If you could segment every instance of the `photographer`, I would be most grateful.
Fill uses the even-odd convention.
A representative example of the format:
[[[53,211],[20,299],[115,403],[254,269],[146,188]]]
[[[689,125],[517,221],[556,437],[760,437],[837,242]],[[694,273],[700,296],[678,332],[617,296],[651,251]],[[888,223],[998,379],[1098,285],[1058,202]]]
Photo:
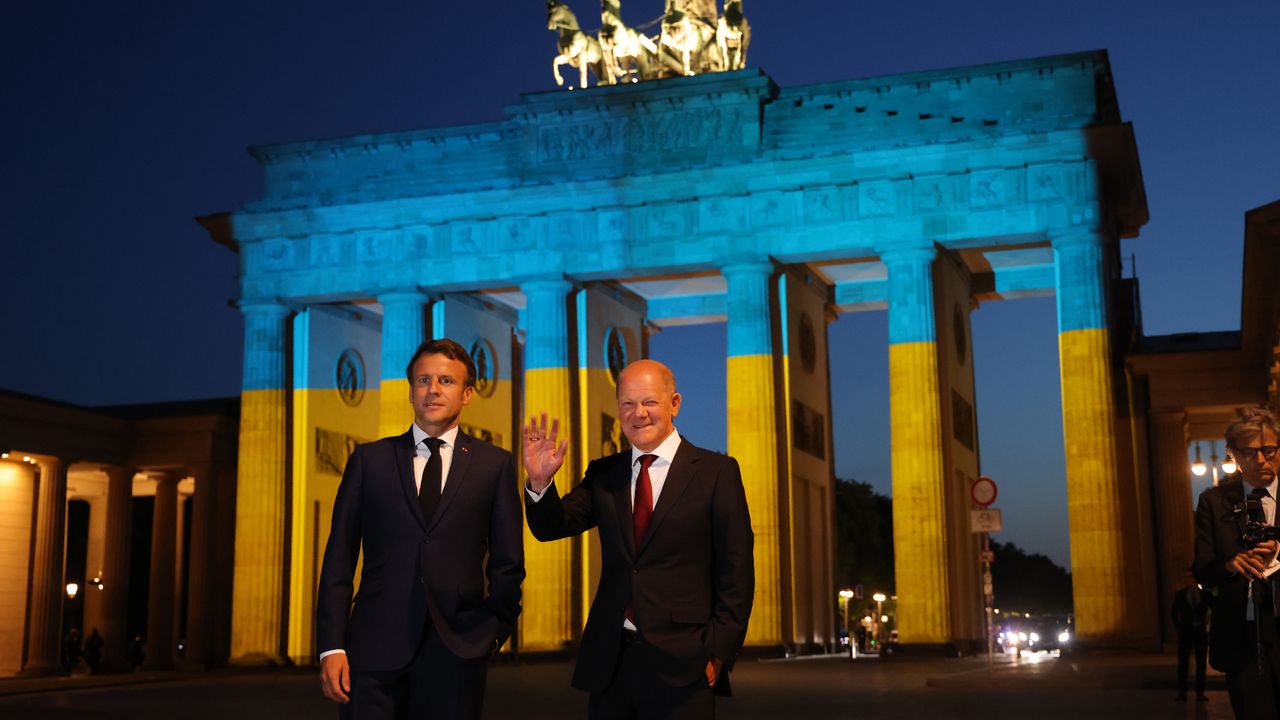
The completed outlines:
[[[1277,565],[1277,540],[1269,539],[1276,516],[1277,468],[1280,463],[1280,422],[1268,411],[1260,408],[1241,411],[1239,419],[1227,428],[1225,439],[1240,469],[1240,479],[1230,480],[1201,494],[1196,511],[1195,559],[1193,565],[1194,578],[1205,588],[1214,590],[1210,643],[1210,666],[1225,673],[1232,707],[1237,718],[1280,718],[1280,650],[1276,630],[1276,575],[1270,575]]]

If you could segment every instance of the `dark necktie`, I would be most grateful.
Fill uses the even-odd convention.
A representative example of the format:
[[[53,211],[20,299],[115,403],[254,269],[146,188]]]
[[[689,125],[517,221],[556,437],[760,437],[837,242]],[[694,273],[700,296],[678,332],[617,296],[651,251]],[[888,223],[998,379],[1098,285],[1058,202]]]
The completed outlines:
[[[640,469],[636,483],[633,504],[633,529],[634,547],[637,553],[653,511],[653,496],[651,480],[648,471],[651,464],[658,458],[654,455],[646,454],[639,457]],[[630,604],[624,613],[627,620],[636,625],[634,614]]]
[[[429,449],[431,454],[427,461],[421,480],[419,491],[419,501],[424,520],[429,524],[438,505],[441,493],[442,469],[442,461],[440,455],[440,449],[443,444],[443,439],[427,437],[421,442]]]

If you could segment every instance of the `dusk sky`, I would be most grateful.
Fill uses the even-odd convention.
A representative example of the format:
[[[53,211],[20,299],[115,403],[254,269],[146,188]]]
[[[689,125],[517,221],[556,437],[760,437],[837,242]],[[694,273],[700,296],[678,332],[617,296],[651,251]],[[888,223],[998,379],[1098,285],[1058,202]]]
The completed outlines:
[[[86,406],[235,395],[240,385],[242,337],[235,254],[209,240],[193,217],[236,208],[262,193],[261,171],[245,150],[252,145],[499,120],[522,93],[551,90],[555,35],[546,29],[544,0],[400,2],[212,3],[10,1],[0,9],[0,127],[8,143],[0,204],[5,342],[0,358],[0,387]],[[1018,1],[857,3],[846,0],[747,1],[745,11],[754,31],[748,62],[787,86],[1098,49],[1108,49],[1123,117],[1134,124],[1151,217],[1138,239],[1124,241],[1123,254],[1135,256],[1147,334],[1239,329],[1243,213],[1280,197],[1280,6],[1273,2],[1034,2]],[[982,470],[998,480],[1006,530],[998,538],[1067,563],[1066,507],[1053,298],[984,304],[973,316]],[[841,316],[831,327],[836,473],[889,491],[887,317],[878,312]],[[724,325],[665,330],[652,339],[653,355],[672,363],[687,397],[677,426],[699,445],[724,448]],[[660,15],[663,0],[626,0],[623,17],[636,26]],[[569,0],[586,29],[598,28],[598,2]]]

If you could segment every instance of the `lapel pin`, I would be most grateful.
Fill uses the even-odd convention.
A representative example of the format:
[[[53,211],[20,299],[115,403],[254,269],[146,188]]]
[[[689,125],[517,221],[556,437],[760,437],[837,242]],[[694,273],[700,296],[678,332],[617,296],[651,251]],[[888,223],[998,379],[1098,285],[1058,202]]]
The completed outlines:
[[[466,447],[464,447],[460,449],[462,454],[467,454],[469,451],[470,450]]]

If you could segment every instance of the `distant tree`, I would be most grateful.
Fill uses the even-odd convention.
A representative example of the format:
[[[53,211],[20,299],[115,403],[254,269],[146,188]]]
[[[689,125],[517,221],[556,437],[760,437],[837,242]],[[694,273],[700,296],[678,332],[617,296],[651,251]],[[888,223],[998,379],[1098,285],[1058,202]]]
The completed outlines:
[[[1073,606],[1071,574],[1042,554],[1025,552],[1011,543],[991,541],[994,558],[992,573],[996,607],[1009,610],[1037,614],[1071,614]]]
[[[836,564],[834,570],[837,589],[862,584],[868,594],[880,590],[892,594],[894,585],[894,565],[892,509],[891,499],[874,491],[870,484],[852,480],[836,479]]]
[[[892,499],[876,492],[870,484],[853,480],[836,479],[836,551],[834,573],[837,589],[863,584],[867,596],[878,590],[891,594],[895,592]],[[1013,544],[991,541],[995,560],[991,568],[997,607],[1037,614],[1066,614],[1072,612],[1072,590],[1070,573],[1042,554],[1028,553]],[[865,600],[854,605],[861,610],[869,603]]]

